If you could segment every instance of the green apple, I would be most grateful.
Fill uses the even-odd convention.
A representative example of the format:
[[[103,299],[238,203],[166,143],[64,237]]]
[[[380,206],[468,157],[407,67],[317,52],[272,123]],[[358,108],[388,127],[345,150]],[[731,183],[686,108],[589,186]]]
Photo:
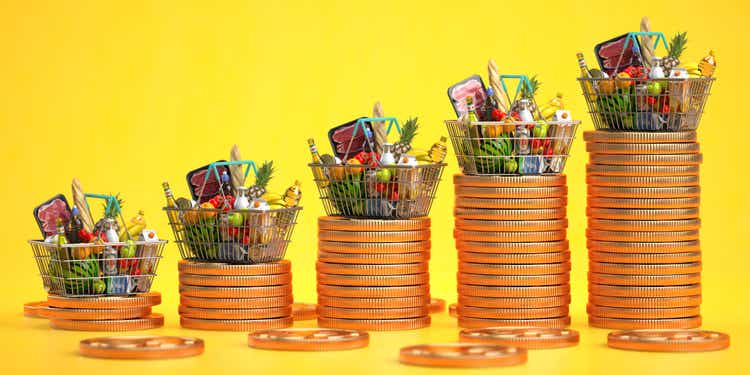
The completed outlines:
[[[655,82],[650,82],[647,86],[647,90],[649,95],[654,96],[658,96],[661,94],[662,90],[662,85],[657,81],[653,81]]]
[[[384,183],[386,183],[390,181],[392,176],[390,169],[385,168],[381,168],[376,172],[376,176],[378,181]]]
[[[244,222],[244,218],[242,214],[237,212],[230,214],[228,218],[228,222],[233,226],[235,227],[239,227],[243,226]]]
[[[136,248],[135,244],[132,240],[129,240],[125,241],[126,245],[125,245],[120,249],[119,254],[120,258],[131,258],[135,256]]]
[[[518,166],[517,162],[513,159],[509,158],[504,161],[504,165],[505,173],[513,173],[517,171]]]
[[[95,293],[98,294],[103,294],[106,290],[106,284],[103,280],[99,279],[96,279],[93,283],[93,288]]]

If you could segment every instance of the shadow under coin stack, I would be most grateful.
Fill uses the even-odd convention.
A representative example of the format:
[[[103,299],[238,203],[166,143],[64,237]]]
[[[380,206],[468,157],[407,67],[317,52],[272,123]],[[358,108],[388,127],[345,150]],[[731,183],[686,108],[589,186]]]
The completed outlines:
[[[455,236],[459,259],[458,272],[458,302],[456,312],[459,326],[467,328],[502,326],[564,327],[570,324],[569,310],[570,296],[569,274],[571,266],[567,232],[567,188],[565,175],[509,176],[481,176],[455,175]]]
[[[49,318],[51,328],[70,330],[85,331],[106,331],[110,332],[142,330],[162,327],[164,323],[164,318],[162,314],[152,312],[152,307],[161,304],[161,296],[157,291],[129,296],[93,297],[66,297],[50,294],[46,302],[35,303],[25,307],[26,316]]]
[[[182,260],[178,263],[180,286],[180,303],[179,310],[181,327],[195,329],[237,331],[253,331],[261,329],[282,328],[291,327],[293,323],[292,310],[293,305],[291,264],[287,259],[275,262],[252,264],[230,264]]]
[[[318,313],[318,326],[326,328],[359,329],[379,331],[416,329],[430,326],[429,306],[430,298],[428,264],[430,253],[430,221],[428,217],[398,220],[352,219],[340,217],[324,216],[319,218],[319,254],[317,263]]]
[[[583,134],[591,161],[587,168],[588,204],[587,246],[589,251],[589,303],[587,307],[590,326],[612,329],[660,329],[695,328],[701,325],[700,309],[701,297],[701,257],[699,241],[699,165],[702,160],[695,132],[650,133],[589,131]]]

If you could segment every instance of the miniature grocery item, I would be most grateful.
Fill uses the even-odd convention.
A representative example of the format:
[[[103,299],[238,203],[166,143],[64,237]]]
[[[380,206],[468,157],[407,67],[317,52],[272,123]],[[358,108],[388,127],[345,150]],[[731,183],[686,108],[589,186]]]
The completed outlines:
[[[652,38],[649,34],[639,36],[641,51],[643,57],[643,61],[644,67],[650,68],[652,67],[651,63],[655,57],[655,51]],[[641,20],[640,27],[640,32],[652,32],[650,21],[648,17],[644,16]]]
[[[244,186],[245,181],[245,177],[242,172],[242,167],[239,165],[230,165],[229,168],[231,176],[231,184],[232,190],[236,192],[240,187]],[[232,147],[230,151],[230,161],[236,161],[243,160],[240,153],[239,147],[235,143]]]
[[[387,141],[387,134],[384,122],[381,121],[373,123],[374,140],[375,146],[375,151],[379,153],[383,153],[383,146]],[[373,111],[373,118],[380,118],[385,117],[384,111],[380,102],[379,101],[374,104]]]
[[[72,181],[72,194],[74,205],[78,207],[84,227],[88,232],[93,230],[94,223],[89,207],[86,205],[84,192],[82,186],[80,182],[76,177]]]
[[[457,116],[467,112],[468,108],[467,106],[468,102],[467,97],[471,97],[471,102],[475,107],[474,109],[481,107],[485,100],[486,90],[484,83],[479,75],[474,75],[448,88],[448,95]]]
[[[488,74],[490,85],[497,109],[502,112],[508,112],[510,105],[507,101],[507,94],[504,89],[500,82],[500,77],[499,70],[496,63],[492,58],[488,62]]]

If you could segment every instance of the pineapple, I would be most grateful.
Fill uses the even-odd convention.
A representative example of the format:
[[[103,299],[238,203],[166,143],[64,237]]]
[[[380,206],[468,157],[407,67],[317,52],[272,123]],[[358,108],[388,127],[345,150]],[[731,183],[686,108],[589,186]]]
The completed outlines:
[[[94,226],[94,233],[104,232],[107,229],[106,226],[107,219],[114,218],[114,228],[116,232],[120,233],[120,225],[117,219],[119,214],[114,206],[114,205],[108,207],[107,202],[103,204],[104,213],[104,217],[99,220]],[[119,193],[114,196],[118,203],[121,210],[124,205],[124,200],[121,198]]]
[[[411,143],[414,137],[417,133],[418,126],[418,118],[414,117],[407,120],[402,129],[400,140],[393,145],[393,151],[397,158],[403,155],[408,153],[412,148]]]
[[[530,104],[528,109],[532,112],[531,113],[536,115],[537,111],[537,107],[534,98],[541,84],[536,74],[529,79],[529,82],[531,87],[530,91],[526,86],[527,85],[522,85],[520,95],[520,99],[529,99]],[[517,112],[521,109],[519,100],[516,100],[511,107],[511,112]]]
[[[687,39],[686,32],[682,32],[676,34],[671,40],[668,51],[668,56],[662,59],[662,66],[664,70],[666,76],[669,76],[671,70],[676,67],[680,66],[680,57],[686,48]]]
[[[248,191],[249,197],[252,199],[258,199],[266,193],[266,188],[268,184],[272,178],[275,171],[272,161],[265,161],[258,170],[254,186],[250,187]]]

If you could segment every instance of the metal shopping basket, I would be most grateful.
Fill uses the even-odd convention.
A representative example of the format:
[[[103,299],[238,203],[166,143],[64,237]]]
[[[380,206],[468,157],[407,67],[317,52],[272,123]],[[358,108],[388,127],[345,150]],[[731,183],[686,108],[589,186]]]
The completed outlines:
[[[222,199],[223,206],[218,208],[190,207],[164,207],[177,244],[183,259],[228,263],[247,264],[271,262],[283,259],[296,223],[296,219],[301,207],[248,209],[237,210],[229,206],[229,199]],[[209,164],[199,195],[200,197],[212,172],[219,184],[219,192],[225,191],[216,167],[234,165],[246,165],[245,176],[246,178],[251,168],[257,176],[257,169],[255,163],[251,160],[216,162]]]
[[[623,48],[612,77],[578,78],[590,113],[596,129],[601,130],[632,131],[662,131],[671,132],[696,130],[715,79],[710,77],[690,77],[683,72],[678,76],[670,78],[651,79],[643,72],[634,77],[623,77],[616,75],[620,70],[623,56],[629,45],[635,46],[637,36],[655,36],[654,48],[658,47],[660,40],[664,48],[668,49],[666,38],[661,32],[629,32],[626,36]]]
[[[364,164],[327,164],[313,163],[309,164],[327,215],[357,218],[402,219],[425,216],[429,213],[445,163],[381,165],[375,154],[371,135],[366,123],[388,122],[386,135],[395,127],[400,134],[401,128],[396,118],[390,117],[381,118],[360,118],[355,124],[347,150],[344,156],[344,161],[349,159],[353,141],[360,130],[364,133],[365,144],[363,148],[369,155],[369,162]]]
[[[467,122],[463,120],[449,120],[445,121],[458,162],[463,173],[469,175],[520,175],[559,174],[563,172],[580,120],[560,121],[518,121],[509,117],[504,121],[493,121]],[[531,83],[526,75],[500,75],[500,81],[509,103],[516,103],[524,85],[531,92]],[[507,79],[518,79],[518,85],[511,101],[505,81]],[[535,118],[543,118],[533,97],[531,97],[532,106],[536,108]]]
[[[144,293],[149,291],[159,263],[166,240],[133,240],[128,233],[127,240],[114,243],[97,242],[59,245],[55,242],[47,242],[43,240],[29,240],[47,293],[68,297],[76,297],[110,295],[126,295],[136,293]],[[109,207],[114,209],[123,225],[125,225],[117,198],[110,195],[85,194],[86,198],[104,199]],[[120,255],[133,252],[135,256],[125,257]]]

